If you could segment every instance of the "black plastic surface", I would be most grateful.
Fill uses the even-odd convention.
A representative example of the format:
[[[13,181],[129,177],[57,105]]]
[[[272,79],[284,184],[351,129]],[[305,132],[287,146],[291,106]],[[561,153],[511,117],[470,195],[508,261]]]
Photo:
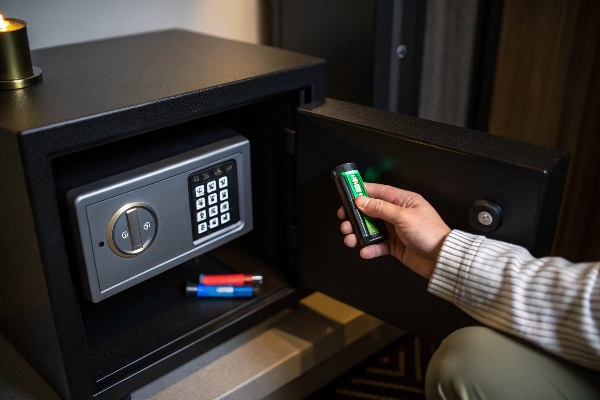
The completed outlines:
[[[488,236],[525,246],[536,256],[548,255],[551,248],[568,159],[566,153],[478,132],[386,112],[328,99],[323,105],[309,105],[300,110],[298,117],[298,243],[300,284],[327,294],[397,326],[435,341],[440,341],[454,329],[475,322],[452,305],[426,292],[427,281],[412,272],[390,256],[368,261],[360,259],[357,249],[349,249],[344,246],[336,211],[341,203],[329,177],[331,168],[352,159],[360,168],[364,180],[380,182],[420,193],[435,207],[450,227],[473,232],[468,221],[468,212],[475,199],[486,199],[499,205],[503,211],[503,224]]]

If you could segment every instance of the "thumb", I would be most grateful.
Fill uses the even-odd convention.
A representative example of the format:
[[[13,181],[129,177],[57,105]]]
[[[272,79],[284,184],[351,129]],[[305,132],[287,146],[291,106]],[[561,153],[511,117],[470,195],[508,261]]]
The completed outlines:
[[[372,198],[364,196],[360,196],[355,199],[355,204],[359,210],[368,216],[378,218],[396,225],[401,222],[402,212],[402,208],[380,199]]]

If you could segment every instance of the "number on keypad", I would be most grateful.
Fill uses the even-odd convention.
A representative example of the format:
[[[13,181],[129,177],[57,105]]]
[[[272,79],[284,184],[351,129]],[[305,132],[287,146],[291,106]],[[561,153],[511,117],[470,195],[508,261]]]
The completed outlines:
[[[214,192],[216,189],[216,182],[214,181],[212,181],[207,184],[207,189],[208,193]]]
[[[230,218],[230,214],[228,213],[223,213],[225,214],[221,215],[221,223],[224,224],[228,222],[229,222]]]
[[[198,233],[201,234],[205,233],[208,230],[206,222],[205,222],[198,224]]]
[[[217,203],[217,194],[214,193],[208,196],[208,203],[209,205],[213,205],[213,204]]]
[[[234,160],[230,160],[221,164],[198,171],[189,176],[189,180],[193,222],[193,235],[194,241],[218,231],[239,221],[237,186],[237,175],[236,164]]]
[[[229,202],[227,201],[225,201],[220,204],[220,209],[221,213],[223,213],[229,210]]]
[[[227,200],[229,195],[227,189],[225,189],[220,191],[219,197],[221,201]]]

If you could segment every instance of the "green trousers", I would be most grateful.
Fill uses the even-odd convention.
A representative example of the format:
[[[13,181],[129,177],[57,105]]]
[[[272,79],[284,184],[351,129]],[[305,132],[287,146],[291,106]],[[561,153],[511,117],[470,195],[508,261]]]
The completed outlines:
[[[544,400],[561,399],[600,399],[600,372],[584,368],[554,356],[519,340],[485,327],[478,326],[464,328],[454,332],[445,339],[431,359],[426,376],[426,399],[540,399]]]

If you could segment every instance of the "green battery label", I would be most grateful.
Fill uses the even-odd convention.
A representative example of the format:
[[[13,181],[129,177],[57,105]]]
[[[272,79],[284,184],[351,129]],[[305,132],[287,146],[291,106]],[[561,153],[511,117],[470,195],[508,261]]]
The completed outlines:
[[[357,170],[353,170],[351,171],[344,171],[339,174],[344,177],[344,178],[348,184],[354,199],[360,195],[368,197],[368,195],[364,186],[361,176]],[[363,219],[370,235],[372,235],[380,233],[379,229],[375,226],[368,216],[362,214]]]

